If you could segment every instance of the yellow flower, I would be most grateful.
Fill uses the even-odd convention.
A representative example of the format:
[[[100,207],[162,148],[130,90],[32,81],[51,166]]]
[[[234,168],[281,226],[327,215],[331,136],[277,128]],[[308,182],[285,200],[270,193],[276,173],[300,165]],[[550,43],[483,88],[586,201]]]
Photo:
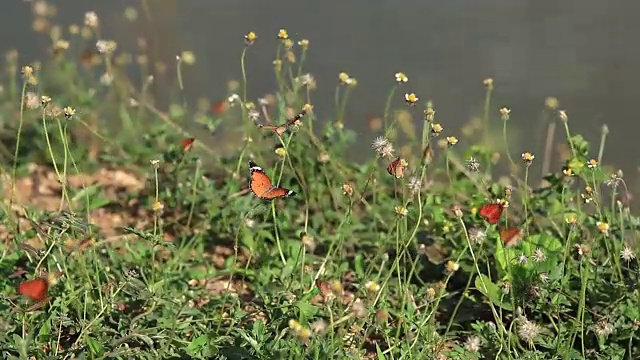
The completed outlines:
[[[606,235],[610,234],[608,233],[610,226],[608,223],[599,221],[595,223],[601,233],[605,235]]]
[[[301,39],[303,40],[298,41],[298,45],[303,49],[301,50],[307,50],[309,44],[309,40],[305,39]]]
[[[573,171],[571,167],[566,167],[568,168],[563,169],[563,173],[565,176],[566,177],[570,177],[574,175]]]
[[[297,321],[293,319],[290,319],[288,323],[290,329],[296,332],[300,331],[302,329],[302,325]]]
[[[183,51],[180,57],[183,62],[188,65],[192,65],[194,64],[196,59],[194,53],[191,51]]]
[[[448,136],[450,137],[446,137],[446,140],[449,147],[453,146],[457,144],[459,140],[454,136]]]
[[[408,210],[406,207],[402,206],[395,206],[394,210],[398,216],[403,217],[408,215]]]
[[[65,117],[69,118],[75,115],[76,110],[73,108],[69,106],[68,106],[63,109],[63,110]]]
[[[460,266],[458,263],[451,260],[450,260],[446,263],[445,267],[446,271],[450,273],[453,273],[457,271],[460,267]]]
[[[47,106],[52,100],[49,96],[44,95],[42,96],[41,97],[41,103],[43,106]]]
[[[576,214],[571,214],[567,216],[566,221],[568,224],[572,225],[576,225],[578,221],[578,218]]]
[[[372,281],[368,281],[365,285],[365,288],[371,293],[377,293],[380,289],[380,287],[376,282]]]
[[[397,83],[404,83],[408,82],[408,77],[402,72],[397,72],[395,75],[395,79]]]
[[[244,36],[244,37],[246,45],[251,45],[256,41],[257,37],[256,33],[252,31],[248,33]]]
[[[443,128],[440,123],[435,123],[431,125],[431,131],[434,136],[438,136],[443,130]]]
[[[595,169],[597,167],[598,163],[598,161],[594,159],[592,159],[587,162],[587,167],[590,169]]]
[[[528,152],[524,152],[526,153],[522,153],[522,159],[526,166],[530,166],[532,163],[535,157],[532,153]]]
[[[283,147],[278,147],[275,151],[276,155],[277,155],[282,158],[284,158],[286,155],[286,149]]]
[[[157,201],[152,205],[152,210],[157,213],[158,212],[162,211],[164,209],[164,205],[161,202]]]
[[[408,104],[413,106],[419,99],[416,95],[415,93],[406,93],[405,96],[405,100]]]
[[[346,72],[340,72],[338,76],[340,84],[345,85],[351,85],[355,79],[351,78]]]
[[[289,37],[288,33],[286,29],[280,29],[277,35],[278,39],[284,40],[289,38]]]

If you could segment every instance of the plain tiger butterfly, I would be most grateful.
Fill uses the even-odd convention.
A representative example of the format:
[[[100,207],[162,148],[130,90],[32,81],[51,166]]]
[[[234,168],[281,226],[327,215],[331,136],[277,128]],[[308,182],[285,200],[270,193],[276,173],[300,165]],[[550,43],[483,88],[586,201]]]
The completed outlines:
[[[275,132],[278,136],[282,136],[289,128],[296,124],[300,119],[306,115],[306,110],[303,109],[301,112],[296,115],[293,119],[289,120],[284,124],[280,125],[266,125],[258,124],[257,126],[261,129],[271,130]]]
[[[503,242],[505,247],[513,247],[519,244],[523,238],[524,235],[522,229],[519,227],[511,227],[507,228],[501,228],[499,231],[500,237]]]
[[[195,138],[187,138],[183,140],[182,145],[183,151],[187,152],[188,151],[190,150],[193,145],[195,141]]]
[[[482,206],[480,210],[480,216],[484,218],[491,224],[495,224],[499,221],[503,211],[505,207],[501,204],[495,203],[490,203]]]
[[[250,190],[259,198],[267,201],[282,197],[288,197],[296,194],[294,191],[281,187],[274,186],[270,178],[265,173],[262,168],[257,165],[252,161],[249,161],[250,179]]]
[[[49,285],[48,281],[44,278],[37,278],[39,279],[28,280],[24,281],[19,284],[17,289],[20,294],[30,298],[37,302],[41,302],[45,300],[47,296]]]
[[[387,171],[388,173],[396,178],[402,178],[407,167],[408,167],[408,162],[404,159],[398,158],[389,163],[387,167]]]

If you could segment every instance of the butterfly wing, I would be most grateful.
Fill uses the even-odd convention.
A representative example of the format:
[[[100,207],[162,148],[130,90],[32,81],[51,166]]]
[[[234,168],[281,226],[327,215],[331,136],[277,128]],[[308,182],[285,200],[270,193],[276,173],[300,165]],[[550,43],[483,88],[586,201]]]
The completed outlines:
[[[22,281],[18,286],[18,292],[23,295],[29,297],[35,301],[39,302],[44,300],[46,298],[48,289],[48,282],[42,278],[37,279]]]
[[[397,159],[391,162],[387,167],[387,171],[388,173],[396,178],[401,178],[404,176],[404,172],[406,168],[399,157]]]
[[[296,194],[292,191],[282,187],[274,187],[269,177],[265,173],[262,168],[257,165],[252,161],[249,162],[250,174],[250,190],[259,198],[266,200],[271,200],[280,197],[286,197]]]
[[[499,220],[504,209],[503,205],[495,203],[489,203],[491,204],[486,204],[482,206],[479,213],[484,218],[491,224],[496,224]]]

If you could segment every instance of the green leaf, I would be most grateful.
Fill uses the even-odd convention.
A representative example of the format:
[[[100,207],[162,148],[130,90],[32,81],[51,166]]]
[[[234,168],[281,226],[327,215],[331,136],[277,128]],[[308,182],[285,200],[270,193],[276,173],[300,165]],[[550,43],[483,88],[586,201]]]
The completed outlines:
[[[506,310],[513,310],[513,309],[510,303],[506,303],[502,301],[503,294],[500,288],[495,284],[491,281],[489,277],[483,274],[481,274],[476,277],[475,281],[475,285],[476,289],[480,291],[491,302],[495,305],[501,307]]]

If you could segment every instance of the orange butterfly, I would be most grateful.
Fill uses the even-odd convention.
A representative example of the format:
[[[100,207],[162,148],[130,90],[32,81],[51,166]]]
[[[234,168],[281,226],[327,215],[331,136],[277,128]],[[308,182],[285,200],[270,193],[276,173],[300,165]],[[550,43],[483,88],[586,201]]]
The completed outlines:
[[[262,168],[256,165],[253,161],[249,161],[250,179],[250,189],[260,199],[269,201],[276,198],[294,196],[295,192],[286,188],[274,186],[271,180],[265,173]]]
[[[49,286],[48,281],[44,278],[36,278],[38,279],[28,280],[24,281],[19,284],[17,289],[20,294],[29,297],[33,300],[37,302],[42,302],[47,298],[47,294]]]
[[[286,131],[294,125],[303,117],[306,115],[306,110],[303,109],[300,113],[299,113],[292,119],[281,125],[266,125],[258,124],[257,126],[261,129],[265,129],[274,131],[278,136],[282,136]]]
[[[508,228],[501,228],[499,231],[501,240],[504,242],[505,247],[511,247],[515,246],[520,243],[523,238],[523,234],[522,230],[518,227],[510,227]]]
[[[388,173],[396,178],[402,178],[407,167],[408,167],[408,163],[405,159],[397,158],[397,159],[391,162],[387,167],[387,171]]]
[[[503,211],[505,207],[501,204],[495,203],[489,203],[482,206],[480,210],[480,216],[484,218],[491,224],[495,224],[499,221]]]
[[[185,138],[182,143],[183,151],[187,151],[192,147],[194,142],[195,142],[195,138]]]

